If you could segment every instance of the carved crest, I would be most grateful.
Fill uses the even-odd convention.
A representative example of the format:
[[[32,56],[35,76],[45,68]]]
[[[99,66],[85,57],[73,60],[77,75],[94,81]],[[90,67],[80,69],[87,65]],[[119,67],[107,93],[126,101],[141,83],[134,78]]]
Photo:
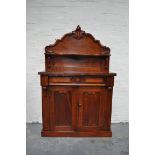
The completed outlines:
[[[85,35],[85,31],[81,30],[81,27],[78,25],[75,31],[72,31],[72,32],[74,36],[74,38],[79,39],[80,39]]]
[[[110,48],[102,45],[99,40],[97,40],[89,33],[84,33],[86,32],[80,29],[82,28],[78,25],[76,29],[70,33],[65,34],[61,39],[57,39],[55,43],[51,45],[45,47],[45,51],[48,53],[61,54],[76,54],[99,55],[110,55]]]

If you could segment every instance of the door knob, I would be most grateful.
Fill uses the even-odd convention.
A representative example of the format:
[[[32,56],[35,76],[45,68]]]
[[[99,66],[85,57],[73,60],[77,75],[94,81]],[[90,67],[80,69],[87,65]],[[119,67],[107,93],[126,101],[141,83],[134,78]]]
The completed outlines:
[[[82,105],[83,104],[78,104],[78,107],[81,107]]]

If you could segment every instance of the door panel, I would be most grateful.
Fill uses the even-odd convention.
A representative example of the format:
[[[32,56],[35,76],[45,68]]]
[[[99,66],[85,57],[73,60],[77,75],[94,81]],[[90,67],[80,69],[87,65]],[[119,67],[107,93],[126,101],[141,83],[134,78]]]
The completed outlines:
[[[83,87],[79,88],[79,100],[78,107],[79,105],[78,111],[79,109],[79,115],[78,120],[79,130],[98,130],[102,128],[103,128],[103,124],[104,110],[104,106],[105,100],[104,98],[105,88],[87,87]]]
[[[51,129],[54,130],[66,131],[67,130],[74,130],[76,122],[75,116],[76,114],[76,107],[74,102],[75,98],[74,88],[73,88],[69,86],[64,87],[58,86],[52,86],[51,89],[51,96],[50,101],[51,109],[50,107],[51,112],[50,117],[51,115],[50,121],[51,119]]]
[[[71,90],[70,92],[69,90],[64,92],[56,91],[54,93],[54,97],[55,107],[54,105],[55,113],[55,125],[58,126],[64,126],[62,125],[66,126],[65,125],[71,126],[71,121],[72,123],[71,117],[72,119],[71,115],[72,117],[72,97]]]
[[[98,126],[99,112],[100,100],[100,96],[99,92],[84,92],[82,98],[83,102],[82,100],[83,106],[83,115],[82,113],[83,119],[83,125],[86,126]]]

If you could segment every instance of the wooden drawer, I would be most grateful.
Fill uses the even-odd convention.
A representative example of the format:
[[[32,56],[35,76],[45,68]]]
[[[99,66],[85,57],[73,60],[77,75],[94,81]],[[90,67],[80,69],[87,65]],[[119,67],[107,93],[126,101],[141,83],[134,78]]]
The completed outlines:
[[[105,78],[97,77],[82,77],[80,80],[80,82],[85,83],[101,83],[106,82]]]
[[[52,83],[60,83],[58,82],[63,83],[70,83],[74,80],[73,79],[72,77],[50,77],[49,80],[49,84]]]
[[[54,83],[106,83],[107,79],[106,81],[106,78],[102,77],[49,77],[49,84]]]

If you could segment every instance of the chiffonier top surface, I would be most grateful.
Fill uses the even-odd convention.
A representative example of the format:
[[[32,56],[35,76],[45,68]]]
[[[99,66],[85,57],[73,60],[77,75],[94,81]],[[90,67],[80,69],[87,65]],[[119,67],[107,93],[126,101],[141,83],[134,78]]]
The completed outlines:
[[[45,53],[48,54],[54,54],[58,56],[73,56],[77,55],[82,56],[109,56],[110,54],[110,48],[102,45],[99,40],[97,40],[89,33],[84,33],[86,32],[80,29],[82,28],[78,25],[75,31],[73,31],[70,33],[65,34],[61,39],[56,40],[56,42],[55,43],[45,47]]]

